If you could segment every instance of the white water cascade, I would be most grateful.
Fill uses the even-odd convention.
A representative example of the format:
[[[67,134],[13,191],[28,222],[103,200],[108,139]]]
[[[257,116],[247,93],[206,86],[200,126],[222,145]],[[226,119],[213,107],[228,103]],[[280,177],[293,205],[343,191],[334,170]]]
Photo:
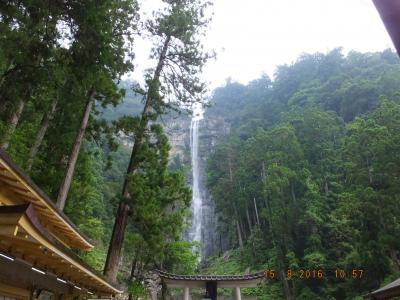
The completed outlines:
[[[199,178],[200,174],[199,165],[199,155],[198,151],[199,145],[199,124],[201,117],[194,115],[191,121],[190,132],[191,161],[192,163],[192,207],[191,207],[193,215],[192,224],[191,228],[189,232],[191,242],[192,241],[202,242],[202,221],[203,220],[202,211],[203,201],[201,193]]]
[[[204,182],[205,169],[203,164],[208,154],[204,152],[205,149],[210,150],[210,134],[209,121],[203,117],[204,110],[201,105],[193,107],[193,114],[190,126],[190,147],[192,171],[191,177],[192,187],[192,202],[191,206],[192,216],[191,225],[185,235],[188,241],[195,241],[200,243],[200,248],[194,249],[200,251],[199,263],[205,261],[208,257],[216,254],[219,250],[218,245],[221,245],[222,238],[217,239],[216,228],[217,222],[215,211],[215,206],[211,196],[208,192]]]

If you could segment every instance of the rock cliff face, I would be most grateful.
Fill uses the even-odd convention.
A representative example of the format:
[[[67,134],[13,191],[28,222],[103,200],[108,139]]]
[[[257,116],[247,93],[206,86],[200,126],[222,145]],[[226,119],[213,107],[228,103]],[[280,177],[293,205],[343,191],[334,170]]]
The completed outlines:
[[[173,118],[163,123],[164,131],[168,137],[171,148],[170,151],[170,163],[175,164],[179,163],[184,165],[190,167],[190,160],[191,162],[190,153],[190,126],[191,120],[190,116],[182,115],[176,118]]]
[[[230,125],[221,117],[215,116],[211,116],[201,120],[199,124],[199,165],[200,173],[199,184],[203,201],[202,206],[202,230],[201,234],[203,246],[202,251],[202,259],[206,258],[212,255],[218,254],[221,250],[225,250],[222,239],[217,234],[217,218],[214,203],[211,196],[205,188],[206,180],[205,168],[208,155],[213,152],[216,144],[228,134],[230,130]],[[172,167],[185,166],[188,181],[191,185],[192,179],[190,149],[190,128],[191,118],[188,116],[180,116],[179,118],[173,119],[165,123],[165,131],[168,135],[171,147],[170,157]],[[188,238],[187,232],[183,237]]]
[[[204,119],[199,122],[199,158],[198,162],[199,168],[199,185],[202,201],[202,223],[201,238],[203,243],[202,254],[202,259],[215,255],[227,249],[226,242],[224,239],[217,235],[217,218],[214,203],[211,196],[206,189],[206,176],[205,169],[208,156],[214,151],[215,147],[230,131],[230,125],[226,119],[215,114],[206,114]],[[191,186],[193,181],[192,174],[191,160],[190,137],[191,116],[182,114],[174,117],[169,117],[167,120],[159,122],[163,125],[165,133],[168,137],[171,148],[170,151],[170,166],[173,168],[184,168],[188,182]],[[125,135],[120,131],[118,138],[122,144],[129,147],[133,147],[133,138]],[[189,240],[189,235],[187,231],[183,237]]]
[[[187,115],[182,115],[164,122],[163,123],[165,132],[168,136],[171,147],[170,156],[172,163],[175,157],[180,157],[182,162],[186,164],[190,164],[190,129],[191,117]],[[223,117],[212,115],[206,115],[204,119],[201,120],[199,130],[200,146],[199,153],[202,161],[205,161],[211,151],[212,152],[219,141],[229,134],[230,130],[230,125]]]

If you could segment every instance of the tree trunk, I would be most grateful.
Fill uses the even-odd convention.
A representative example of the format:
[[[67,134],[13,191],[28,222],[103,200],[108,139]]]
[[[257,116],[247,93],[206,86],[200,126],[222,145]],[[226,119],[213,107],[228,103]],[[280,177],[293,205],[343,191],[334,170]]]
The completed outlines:
[[[57,107],[58,99],[54,99],[49,112],[44,115],[42,119],[40,128],[36,136],[34,143],[31,148],[29,153],[27,165],[27,170],[30,171],[32,167],[34,159],[41,145],[48,128],[49,128],[50,123],[52,120]]]
[[[239,246],[241,248],[243,248],[243,241],[240,227],[239,222],[237,219],[236,224],[238,236]]]
[[[283,284],[285,297],[287,300],[291,300],[294,299],[292,293],[292,292],[287,279],[286,280],[286,275],[284,271],[282,269],[281,274],[283,280]]]
[[[13,68],[14,59],[12,59],[8,62],[6,70],[4,72],[0,77],[0,89],[3,84],[7,76]]]
[[[78,133],[75,140],[71,154],[69,158],[66,171],[64,176],[63,181],[59,190],[56,206],[62,211],[65,206],[66,200],[70,187],[75,169],[76,164],[84,137],[92,108],[95,98],[96,93],[93,88],[89,93],[88,98]]]
[[[13,134],[17,126],[25,105],[25,101],[21,100],[18,105],[17,109],[12,114],[7,125],[7,128],[5,133],[2,139],[2,142],[0,146],[1,149],[6,150],[9,146],[10,141]]]
[[[371,167],[368,168],[369,184],[371,186],[373,186],[373,168]]]
[[[7,100],[6,102],[4,98],[0,93],[0,115],[3,115],[4,114],[6,110],[8,105],[7,104]]]
[[[136,253],[135,257],[132,263],[131,272],[129,278],[129,283],[132,283],[132,281],[135,276],[136,267],[138,259],[138,254]],[[134,297],[132,293],[129,293],[128,300],[134,300]]]
[[[120,201],[113,229],[111,241],[109,245],[106,262],[105,265],[104,274],[109,281],[114,282],[116,281],[116,277],[118,270],[119,262],[121,254],[123,241],[128,219],[130,209],[128,204],[124,201]]]
[[[400,268],[400,261],[397,254],[397,251],[391,247],[389,251],[391,260],[392,262],[392,270],[395,272],[399,272]]]
[[[114,225],[105,265],[103,273],[108,280],[112,282],[116,282],[118,267],[121,255],[126,227],[127,225],[128,217],[130,213],[130,208],[126,201],[130,198],[128,186],[128,176],[125,176],[122,193],[123,199],[120,201]],[[148,91],[140,122],[139,131],[137,132],[132,150],[130,161],[127,170],[127,175],[135,173],[139,162],[136,158],[141,148],[148,124],[150,110],[152,106],[152,94]],[[153,78],[153,83],[158,81],[163,67],[171,37],[167,36],[162,49]]]
[[[255,210],[256,219],[257,225],[260,225],[259,217],[258,212],[256,201],[255,197],[253,197],[254,206]]]
[[[265,163],[263,160],[262,165],[262,169],[261,174],[263,181],[264,185],[266,181],[266,174],[265,167]]]
[[[297,204],[297,202],[294,188],[294,184],[291,184],[291,193],[292,199],[295,205]]]
[[[8,73],[9,73],[13,66],[13,64],[14,60],[12,58],[8,63],[8,65],[5,71],[1,76],[0,83],[0,90],[3,85]],[[5,112],[9,103],[5,100],[3,95],[0,92],[0,114],[6,113]]]
[[[325,176],[324,179],[324,191],[326,196],[328,196],[329,192],[329,187],[328,182]]]
[[[252,230],[252,226],[249,213],[247,206],[246,209],[246,215],[249,228],[249,229],[250,234]]]
[[[230,182],[233,182],[233,174],[231,164],[230,158],[228,161],[229,166],[229,170]]]
[[[223,254],[222,243],[222,236],[223,235],[219,234],[219,255],[217,256],[221,256]]]
[[[247,234],[245,230],[245,226],[244,226],[243,222],[240,221],[240,217],[239,220],[239,224],[242,234],[243,240],[246,241],[247,239]]]

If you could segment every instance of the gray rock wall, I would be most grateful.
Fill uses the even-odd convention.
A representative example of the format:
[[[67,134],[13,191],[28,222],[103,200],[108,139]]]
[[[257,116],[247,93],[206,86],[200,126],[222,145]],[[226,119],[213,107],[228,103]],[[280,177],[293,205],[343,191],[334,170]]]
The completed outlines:
[[[230,131],[230,126],[223,118],[214,116],[209,116],[200,121],[199,130],[199,154],[200,158],[199,162],[200,172],[200,185],[203,202],[202,241],[203,239],[202,259],[206,258],[212,255],[216,255],[225,250],[223,245],[224,243],[217,234],[217,217],[215,213],[215,206],[211,196],[206,189],[206,177],[205,170],[207,157],[214,151],[215,147]],[[189,185],[192,181],[190,149],[190,124],[191,120],[189,116],[182,115],[177,118],[171,119],[164,124],[166,133],[168,136],[171,147],[170,154],[170,162],[172,166],[183,165],[187,170],[187,177]],[[187,233],[183,236],[187,239]]]

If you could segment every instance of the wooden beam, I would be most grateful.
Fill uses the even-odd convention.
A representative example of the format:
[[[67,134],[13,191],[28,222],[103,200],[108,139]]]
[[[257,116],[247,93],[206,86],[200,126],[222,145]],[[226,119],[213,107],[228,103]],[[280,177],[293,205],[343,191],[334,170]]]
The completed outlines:
[[[17,295],[17,299],[27,300],[30,299],[30,293],[28,290],[11,286],[5,284],[0,282],[0,288],[4,296],[4,293],[6,294],[5,296],[7,296],[12,299],[14,299],[15,295]]]
[[[22,191],[18,189],[14,189],[13,187],[10,188],[17,194],[34,202],[35,202],[35,205],[38,205],[42,207],[46,207],[46,206],[42,204],[40,200],[37,198],[29,191],[28,190]]]
[[[0,235],[12,236],[16,236],[18,232],[18,226],[16,225],[0,225]]]
[[[29,242],[31,241],[26,241],[26,239],[10,238],[2,237],[2,243],[10,247],[18,247],[18,249],[24,249],[22,248],[30,249],[42,252],[44,248],[39,246],[42,246],[40,245],[35,243]]]
[[[49,209],[45,208],[35,207],[35,211],[36,209],[40,214],[44,214],[45,215],[50,219],[54,220],[54,219],[53,215]]]
[[[69,241],[70,239],[70,231],[66,230],[65,228],[58,225],[53,225],[53,227],[55,230],[63,232],[66,236],[67,234]]]
[[[110,291],[110,293],[119,292],[108,284],[101,276],[97,276],[95,272],[80,263],[77,259],[65,252],[55,244],[42,227],[37,220],[33,219],[34,209],[30,204],[21,218],[16,221],[23,231],[23,237],[15,236],[1,236],[0,249],[8,249],[8,247],[12,247],[9,253],[44,271],[48,270],[57,275],[61,273],[70,277],[73,282],[86,283],[96,290]],[[25,238],[25,234],[27,235],[36,242],[29,241]],[[17,211],[18,207],[13,208]]]
[[[18,181],[9,179],[8,177],[2,176],[0,174],[1,181],[5,182],[9,186],[19,190],[26,191],[28,190],[23,186]]]
[[[400,56],[400,0],[372,0],[389,34],[398,53]]]
[[[51,212],[63,225],[63,227],[70,231],[72,236],[77,240],[76,244],[79,248],[87,250],[94,248],[90,241],[86,239],[62,212],[61,212],[55,207],[50,199],[39,189],[33,184],[25,174],[23,174],[7,156],[5,156],[0,158],[0,163],[3,167],[1,172],[0,183],[8,183],[16,189],[20,189],[24,192],[29,191],[34,197],[38,199],[49,208]],[[19,199],[14,199],[13,199],[15,203]],[[21,185],[16,185],[15,182],[17,182]]]
[[[18,181],[11,173],[6,170],[2,171],[0,171],[0,177],[8,179],[11,181],[18,182]]]
[[[70,244],[69,248],[73,247],[88,249],[86,243],[82,242],[82,239],[78,238],[75,232],[70,229],[73,228],[68,226],[53,209],[46,205],[40,200],[33,200],[30,196],[26,196],[29,191],[20,191],[13,187],[0,181],[0,186],[5,188],[0,188],[0,201],[8,205],[23,204],[29,202],[32,203],[39,216],[41,222],[45,221],[45,220],[57,227],[55,230],[51,230],[54,236],[58,236],[61,231],[62,233],[59,239],[64,244]],[[28,201],[26,200],[29,197]]]
[[[22,201],[21,197],[15,194],[8,185],[0,181],[0,199],[4,205],[10,205],[23,204],[27,202],[23,200]]]
[[[25,261],[29,264],[38,268],[44,271],[50,271],[55,274],[63,274],[64,277],[67,276],[74,281],[85,279],[82,275],[84,274],[77,271],[74,266],[69,264],[59,257],[45,254],[43,252],[48,249],[44,248],[39,248],[38,246],[26,245],[22,245],[19,241],[18,244],[13,247],[6,252],[20,259]]]
[[[11,183],[2,179],[0,179],[0,181],[4,187],[13,191],[13,192],[16,191],[24,192],[27,190],[20,186],[19,186],[16,184]]]

